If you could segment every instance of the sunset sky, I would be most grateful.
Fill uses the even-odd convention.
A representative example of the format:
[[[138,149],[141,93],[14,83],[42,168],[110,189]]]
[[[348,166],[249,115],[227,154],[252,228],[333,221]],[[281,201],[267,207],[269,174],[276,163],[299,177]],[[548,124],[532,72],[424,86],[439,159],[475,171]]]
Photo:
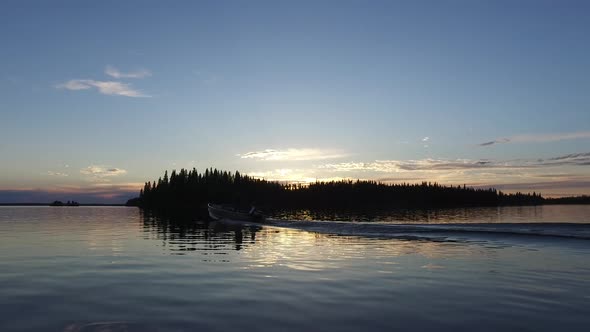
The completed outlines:
[[[548,196],[590,194],[590,1],[448,1],[1,1],[0,10],[0,203],[49,201],[74,199],[84,203],[120,203],[136,195],[145,181],[157,179],[167,169],[216,167],[273,180],[304,182],[345,178],[400,182],[436,181],[445,184],[494,187],[507,191],[536,191]]]

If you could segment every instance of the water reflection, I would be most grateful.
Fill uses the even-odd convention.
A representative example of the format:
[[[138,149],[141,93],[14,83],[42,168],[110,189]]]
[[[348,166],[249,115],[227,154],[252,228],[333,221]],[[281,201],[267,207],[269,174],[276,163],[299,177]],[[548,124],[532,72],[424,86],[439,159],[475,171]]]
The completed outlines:
[[[338,236],[338,241],[345,239],[351,244],[359,242],[362,246],[367,238],[374,240],[381,238],[411,241],[423,241],[419,249],[426,248],[433,242],[475,242],[483,240],[487,248],[511,246],[505,239],[519,235],[538,236],[554,236],[560,238],[588,238],[590,232],[584,223],[590,215],[590,206],[581,206],[577,208],[553,206],[532,206],[528,207],[506,207],[412,211],[407,210],[360,212],[311,211],[307,210],[291,211],[275,211],[273,217],[281,219],[273,219],[270,225],[246,224],[238,222],[220,222],[208,220],[206,211],[202,214],[194,214],[158,215],[143,211],[139,212],[144,239],[158,240],[167,253],[177,255],[184,255],[190,252],[196,252],[218,261],[228,261],[227,257],[220,257],[232,251],[241,251],[248,249],[255,251],[268,245],[276,246],[290,255],[298,251],[309,247],[318,246],[318,242],[330,241],[331,236]],[[275,262],[276,251],[261,254],[265,259]],[[557,221],[565,221],[578,224],[552,224]],[[333,222],[345,219],[354,222]],[[389,246],[393,242],[384,241],[384,245]],[[425,253],[425,257],[436,255],[431,253]],[[411,224],[406,226],[398,224]]]
[[[232,262],[233,252],[239,252],[241,256],[238,261],[248,262],[242,269],[254,269],[281,266],[291,269],[303,271],[315,271],[342,268],[341,262],[365,258],[368,254],[367,248],[370,248],[372,259],[388,258],[407,255],[417,255],[427,258],[438,258],[442,255],[469,255],[470,248],[454,240],[436,239],[404,236],[392,239],[347,235],[342,235],[265,225],[245,224],[239,222],[203,220],[189,215],[160,215],[142,211],[139,216],[142,221],[143,237],[147,240],[158,240],[168,253],[175,255],[199,254],[206,257],[202,261],[219,262]],[[441,243],[446,243],[448,250],[443,253],[439,250]]]
[[[345,221],[358,222],[411,223],[503,223],[512,222],[521,223],[554,222],[585,223],[590,222],[590,206],[542,205],[544,206],[514,206],[492,207],[478,207],[424,210],[416,209],[368,210],[304,210],[276,210],[271,212],[272,217],[279,219],[312,221],[317,220]]]
[[[588,262],[588,240],[519,236],[500,236],[478,242],[472,239],[462,242],[391,238],[367,235],[336,235],[316,229],[330,229],[331,222],[295,222],[322,226],[310,229],[211,222],[198,216],[156,216],[129,208],[80,208],[58,211],[48,207],[41,209],[0,209],[0,313],[0,331],[30,332],[35,331],[159,331],[163,332],[240,330],[269,331],[362,331],[423,330],[433,331],[480,330],[528,330],[543,331],[587,329],[590,270]],[[409,227],[376,222],[367,229],[360,223],[342,223],[355,234]],[[546,221],[553,212],[544,209],[539,213]],[[528,208],[521,213],[531,215]]]
[[[158,330],[149,326],[144,325],[135,323],[125,322],[94,322],[90,323],[76,323],[68,325],[62,332],[157,332]]]
[[[445,209],[425,210],[415,209],[411,210],[405,209],[383,210],[335,210],[323,209],[309,210],[305,209],[295,210],[278,210],[271,212],[274,218],[286,220],[302,220],[306,221],[321,220],[338,221],[361,222],[378,222],[401,223],[427,223],[462,222],[478,220],[479,221],[493,222],[499,220],[501,215],[500,208],[464,208],[462,209]]]
[[[191,251],[220,251],[229,249],[242,250],[245,245],[254,243],[256,239],[256,233],[260,231],[262,227],[258,225],[247,225],[236,223],[217,222],[187,214],[165,215],[141,211],[140,214],[145,239],[156,239],[162,241],[162,245],[175,254],[181,255]]]

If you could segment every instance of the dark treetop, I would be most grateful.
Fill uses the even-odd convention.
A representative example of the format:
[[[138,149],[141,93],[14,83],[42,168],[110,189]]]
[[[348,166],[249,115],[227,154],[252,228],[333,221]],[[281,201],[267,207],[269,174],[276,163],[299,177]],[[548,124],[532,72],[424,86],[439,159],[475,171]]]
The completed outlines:
[[[325,208],[348,209],[373,208],[385,209],[396,208],[430,208],[476,206],[519,205],[543,204],[545,200],[539,193],[525,194],[521,193],[505,194],[492,188],[486,189],[476,189],[464,186],[444,186],[436,183],[424,182],[417,184],[388,184],[365,180],[348,180],[312,183],[307,185],[283,183],[254,178],[237,172],[233,173],[210,168],[200,174],[195,168],[191,170],[173,170],[170,174],[166,171],[163,177],[155,181],[145,183],[139,197],[129,201],[127,205],[135,205],[149,209],[188,209],[204,207],[208,202],[219,203],[229,203],[240,206],[248,206],[252,204],[263,207],[274,208]]]

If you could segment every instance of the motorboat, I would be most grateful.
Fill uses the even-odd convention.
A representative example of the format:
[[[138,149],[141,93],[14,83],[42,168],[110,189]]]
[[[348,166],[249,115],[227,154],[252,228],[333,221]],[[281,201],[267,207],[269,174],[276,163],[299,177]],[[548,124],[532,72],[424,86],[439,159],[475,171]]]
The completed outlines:
[[[265,222],[265,218],[260,212],[253,208],[249,211],[240,210],[232,206],[228,205],[215,204],[209,203],[208,206],[208,212],[210,217],[215,220],[223,220],[244,221],[261,223]]]

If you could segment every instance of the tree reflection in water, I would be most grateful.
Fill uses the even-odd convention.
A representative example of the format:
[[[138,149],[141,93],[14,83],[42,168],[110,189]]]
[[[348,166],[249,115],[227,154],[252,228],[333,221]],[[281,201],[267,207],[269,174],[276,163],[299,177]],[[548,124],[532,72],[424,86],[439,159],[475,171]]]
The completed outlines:
[[[140,212],[145,239],[157,239],[162,241],[162,245],[174,254],[179,255],[185,254],[189,251],[225,251],[229,249],[239,250],[243,249],[244,244],[254,244],[256,239],[256,233],[262,229],[260,225],[247,224],[236,222],[221,222],[209,220],[208,216],[201,213],[156,213],[140,210]]]

